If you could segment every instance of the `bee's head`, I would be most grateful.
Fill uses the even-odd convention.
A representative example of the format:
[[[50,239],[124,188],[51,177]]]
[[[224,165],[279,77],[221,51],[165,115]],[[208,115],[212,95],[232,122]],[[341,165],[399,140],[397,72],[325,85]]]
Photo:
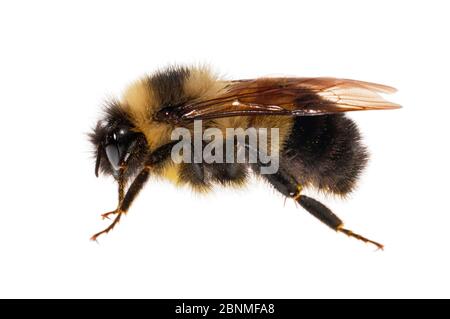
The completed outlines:
[[[95,173],[98,177],[99,171],[105,174],[113,175],[117,179],[120,168],[126,168],[124,177],[128,177],[136,173],[139,168],[143,166],[147,153],[146,141],[143,134],[137,131],[127,113],[123,110],[118,102],[112,102],[105,110],[105,117],[98,122],[92,133],[89,134],[91,141],[95,148],[96,157]]]

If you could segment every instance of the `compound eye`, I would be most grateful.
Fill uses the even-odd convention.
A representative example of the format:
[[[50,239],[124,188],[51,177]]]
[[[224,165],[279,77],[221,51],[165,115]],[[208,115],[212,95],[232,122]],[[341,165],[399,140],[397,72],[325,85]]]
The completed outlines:
[[[107,135],[105,143],[105,151],[108,159],[114,170],[119,170],[120,166],[125,162],[128,157],[131,145],[132,145],[134,133],[130,131],[126,128],[119,128]]]
[[[118,170],[120,166],[120,154],[117,144],[110,144],[105,147],[105,151],[108,159],[114,170]]]

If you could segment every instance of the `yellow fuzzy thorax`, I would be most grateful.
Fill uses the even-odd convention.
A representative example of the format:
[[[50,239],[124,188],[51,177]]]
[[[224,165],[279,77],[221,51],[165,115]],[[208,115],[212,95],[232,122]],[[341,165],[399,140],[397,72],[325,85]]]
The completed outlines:
[[[121,103],[126,112],[131,116],[138,130],[142,132],[146,137],[149,148],[153,150],[162,145],[170,141],[170,134],[175,127],[166,123],[157,122],[153,120],[153,115],[161,108],[158,104],[154,90],[149,83],[147,77],[135,82],[126,90]],[[219,81],[215,75],[206,68],[191,68],[189,74],[184,83],[184,91],[186,95],[192,98],[198,98],[207,99],[216,95],[224,88],[227,82]]]

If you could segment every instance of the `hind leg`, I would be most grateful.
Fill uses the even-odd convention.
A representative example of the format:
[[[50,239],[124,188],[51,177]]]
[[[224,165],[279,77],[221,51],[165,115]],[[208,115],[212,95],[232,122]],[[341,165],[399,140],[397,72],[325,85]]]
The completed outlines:
[[[353,237],[364,242],[373,244],[379,249],[383,249],[383,245],[351,231],[345,228],[341,219],[337,216],[327,207],[318,201],[307,196],[301,194],[302,188],[301,184],[298,183],[294,177],[289,174],[283,169],[281,168],[277,173],[268,175],[262,175],[280,192],[284,195],[293,199],[297,202],[307,211],[315,217],[335,231],[343,233],[351,237]]]

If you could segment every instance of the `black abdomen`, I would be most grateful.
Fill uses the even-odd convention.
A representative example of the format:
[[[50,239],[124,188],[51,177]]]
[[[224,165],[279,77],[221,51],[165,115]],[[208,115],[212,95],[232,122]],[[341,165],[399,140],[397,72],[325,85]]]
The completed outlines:
[[[310,185],[319,189],[342,195],[349,193],[353,189],[358,178],[368,159],[366,148],[362,145],[359,130],[353,121],[341,114],[337,115],[332,115],[297,117],[291,134],[286,142],[279,165],[304,185]]]

